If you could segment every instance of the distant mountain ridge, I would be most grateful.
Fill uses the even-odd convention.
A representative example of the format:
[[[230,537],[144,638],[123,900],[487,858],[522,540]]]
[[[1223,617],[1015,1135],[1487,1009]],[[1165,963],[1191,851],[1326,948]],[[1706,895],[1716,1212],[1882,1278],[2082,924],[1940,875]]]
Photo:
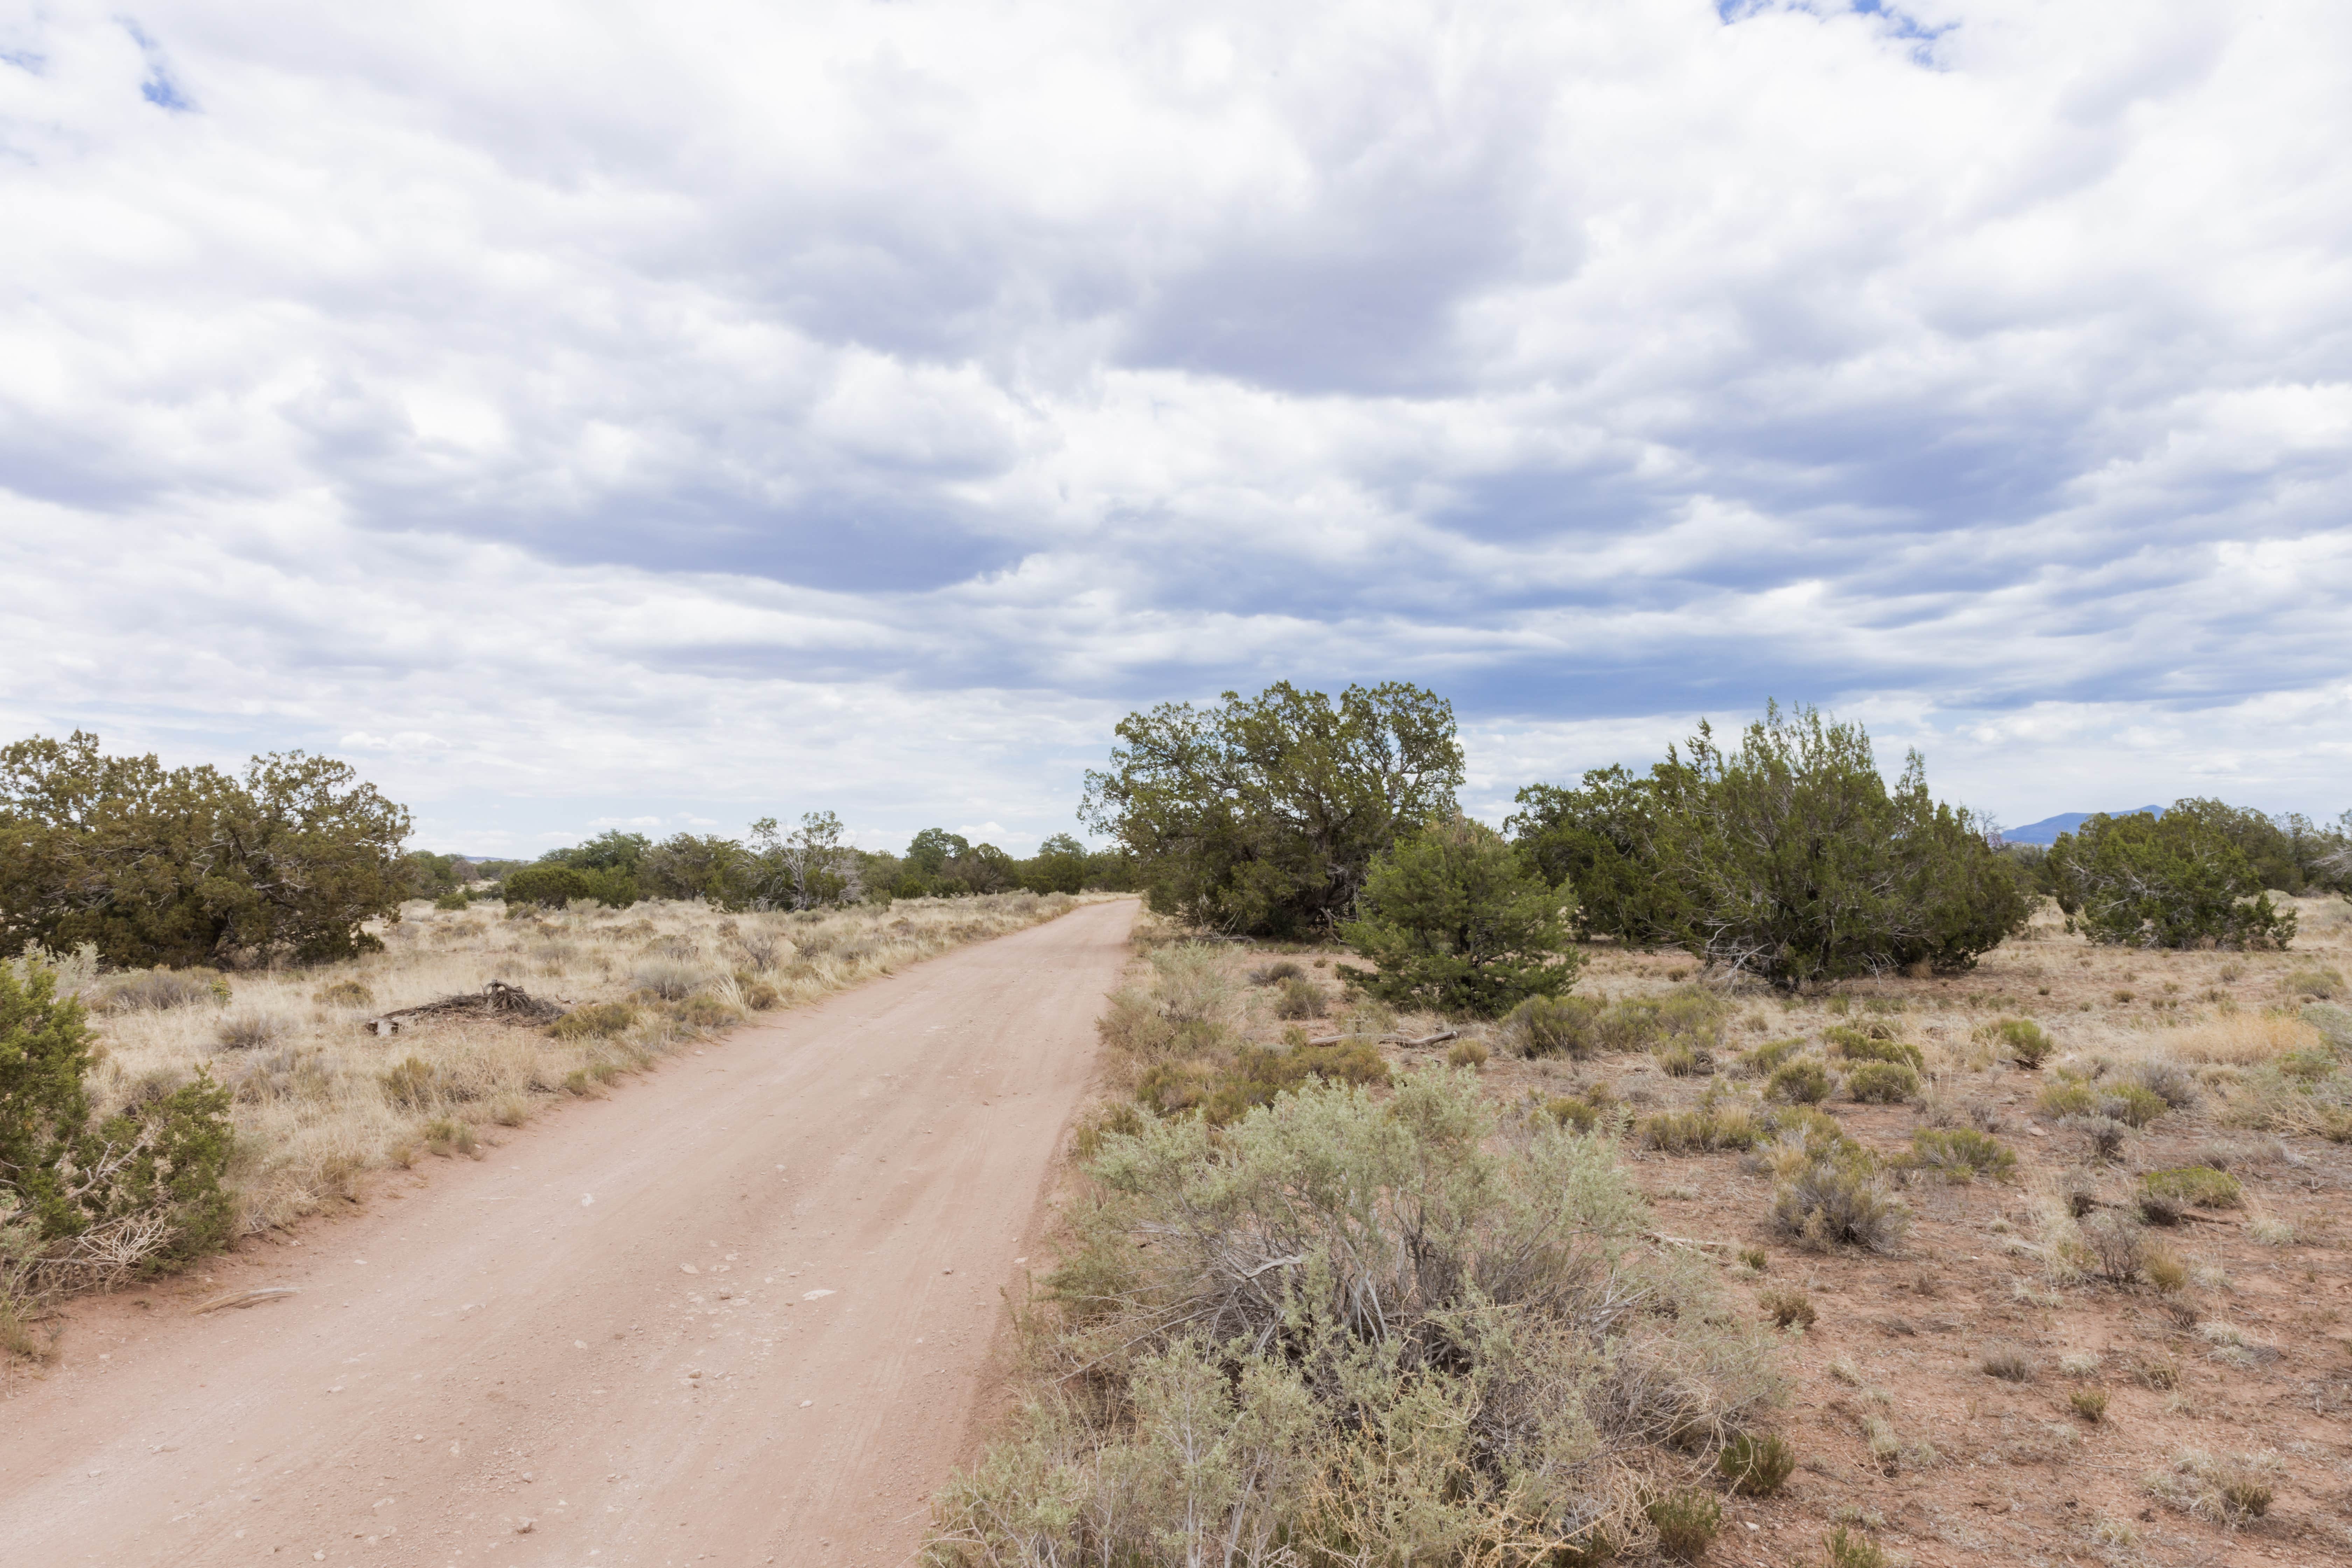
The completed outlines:
[[[2059,835],[2074,831],[2095,813],[2075,812],[2060,814],[2023,826],[2001,829],[2001,839],[2007,843],[2051,846]],[[2162,805],[2150,805],[2106,814],[2112,816],[2146,813],[2161,817],[2165,809]]]

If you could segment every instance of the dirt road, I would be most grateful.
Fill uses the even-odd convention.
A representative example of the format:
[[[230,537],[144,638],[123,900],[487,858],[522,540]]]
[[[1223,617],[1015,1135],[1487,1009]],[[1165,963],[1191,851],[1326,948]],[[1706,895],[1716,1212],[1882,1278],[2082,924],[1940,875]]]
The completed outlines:
[[[1134,904],[1119,900],[945,956],[805,1011],[747,1027],[635,1083],[512,1134],[478,1163],[433,1162],[427,1179],[395,1179],[359,1217],[308,1226],[300,1245],[257,1247],[171,1290],[78,1306],[61,1364],[0,1399],[0,1564],[491,1563],[596,1568],[642,1565],[899,1563],[919,1544],[929,1495],[950,1469],[977,1405],[1005,1289],[1017,1279],[1050,1163],[1091,1068],[1094,1018],[1120,966]],[[291,1286],[295,1296],[197,1318],[186,1303],[220,1289]]]

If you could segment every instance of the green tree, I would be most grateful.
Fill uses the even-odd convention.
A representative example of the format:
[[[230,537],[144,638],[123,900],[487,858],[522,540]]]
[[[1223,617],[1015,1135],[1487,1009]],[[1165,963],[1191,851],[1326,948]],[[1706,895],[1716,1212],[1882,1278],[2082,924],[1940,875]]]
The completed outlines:
[[[764,907],[804,910],[820,905],[856,900],[862,896],[862,864],[856,851],[845,842],[845,830],[838,816],[830,812],[811,812],[788,832],[782,831],[774,817],[763,817],[752,825],[751,852],[754,864],[755,899]]]
[[[1572,889],[1576,897],[1573,929],[1583,940],[1603,935],[1643,947],[1677,942],[1685,929],[1685,913],[1675,883],[1662,874],[1656,847],[1661,805],[1678,793],[1682,771],[1661,763],[1644,778],[1619,765],[1586,772],[1577,791],[1538,783],[1519,791],[1515,801],[1521,809],[1504,822],[1530,865],[1552,886]]]
[[[950,862],[969,854],[971,847],[967,839],[942,828],[923,829],[914,837],[903,859],[902,873],[917,879],[927,892],[943,876]]]
[[[78,731],[65,742],[38,737],[0,748],[0,951],[16,952],[31,942],[58,952],[93,942],[105,961],[119,967],[233,963],[277,955],[307,961],[339,958],[378,944],[361,929],[371,918],[395,918],[404,889],[398,859],[410,818],[339,761],[299,752],[257,756],[236,778],[205,766],[167,770],[153,757],[107,757],[95,736]]]
[[[1029,890],[1043,893],[1076,893],[1085,889],[1089,859],[1085,847],[1068,834],[1055,834],[1044,841],[1035,856],[1020,866],[1019,884]]]
[[[1374,973],[1342,968],[1349,981],[1394,1004],[1496,1016],[1529,996],[1559,994],[1574,984],[1581,958],[1568,943],[1561,907],[1567,893],[1531,872],[1514,847],[1491,828],[1458,815],[1400,839],[1374,861],[1365,879],[1360,918],[1339,925],[1340,938],[1377,966]]]
[[[54,973],[35,963],[20,981],[16,965],[0,964],[0,1186],[35,1223],[44,1241],[66,1241],[103,1226],[147,1215],[164,1220],[168,1232],[146,1242],[140,1261],[150,1266],[221,1246],[228,1237],[233,1210],[219,1183],[234,1147],[226,1113],[231,1095],[205,1074],[163,1094],[148,1096],[93,1126],[85,1079],[96,1058],[79,1001],[56,996]]]
[[[1225,692],[1218,708],[1171,702],[1122,720],[1107,770],[1088,772],[1081,820],[1127,850],[1154,910],[1216,929],[1262,935],[1294,936],[1327,928],[1353,909],[1373,859],[1415,825],[1452,815],[1464,773],[1451,706],[1427,690],[1399,683],[1349,688],[1337,700],[1281,682],[1251,699]]]
[[[1651,775],[1655,865],[1671,886],[1680,945],[1723,971],[1754,974],[1780,988],[1916,967],[1958,972],[2023,925],[2032,909],[2027,890],[1974,816],[1932,799],[1916,752],[1892,791],[1876,767],[1867,734],[1860,724],[1828,721],[1812,708],[1783,714],[1776,704],[1727,751],[1703,722],[1685,760],[1675,752]]]
[[[648,898],[682,900],[701,900],[716,907],[733,910],[748,907],[753,896],[751,872],[747,853],[740,842],[716,836],[698,836],[681,833],[646,849],[635,868],[638,883]]]
[[[948,863],[939,878],[939,891],[955,896],[974,896],[1005,891],[1019,886],[1019,864],[1007,852],[991,844],[974,845]]]
[[[2286,947],[2296,931],[2296,914],[2274,907],[2226,817],[2210,811],[2176,807],[2159,818],[2144,813],[2122,816],[2092,816],[2074,833],[2060,835],[2046,861],[2071,931],[2079,931],[2095,943],[2178,949],[2200,944],[2242,948]]]
[[[619,870],[635,876],[653,844],[646,836],[614,829],[609,829],[576,847],[549,852],[541,860],[568,865],[583,870]]]

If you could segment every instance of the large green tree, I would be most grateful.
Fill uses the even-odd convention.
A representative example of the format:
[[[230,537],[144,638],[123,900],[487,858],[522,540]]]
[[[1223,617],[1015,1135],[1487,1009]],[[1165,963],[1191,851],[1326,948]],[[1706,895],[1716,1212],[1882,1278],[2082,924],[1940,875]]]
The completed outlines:
[[[0,952],[16,952],[34,942],[57,952],[93,942],[106,963],[120,966],[232,963],[275,955],[311,961],[341,957],[374,943],[361,929],[369,919],[395,915],[405,886],[398,858],[410,817],[340,761],[298,752],[257,756],[237,777],[206,766],[166,770],[154,756],[108,756],[96,736],[78,731],[64,742],[37,737],[0,748]]]
[[[2242,847],[2240,826],[2227,811],[2204,809],[2219,803],[2185,801],[2158,817],[2147,814],[2092,816],[2074,833],[2059,836],[2045,863],[2070,926],[2096,943],[2156,948],[2209,945],[2246,948],[2285,947],[2295,934],[2297,915],[2276,908],[2263,889],[2264,879]]]
[[[1877,768],[1867,732],[1859,723],[1831,721],[1811,707],[1784,712],[1770,704],[1765,719],[1748,727],[1737,747],[1725,748],[1706,724],[1661,774],[1658,858],[1681,902],[1682,944],[1717,967],[1757,975],[1781,988],[1916,967],[1957,973],[2023,926],[2032,908],[2028,891],[1977,818],[1932,798],[1916,751],[1892,790]]]
[[[1290,936],[1324,929],[1352,912],[1373,859],[1415,825],[1452,816],[1464,771],[1451,705],[1427,690],[1400,683],[1348,688],[1338,700],[1281,681],[1251,699],[1228,691],[1215,708],[1169,702],[1123,720],[1107,769],[1088,772],[1080,819],[1129,851],[1155,910],[1236,933]]]
[[[1339,925],[1340,937],[1376,965],[1376,973],[1342,968],[1349,979],[1394,1004],[1494,1016],[1532,995],[1557,995],[1573,984],[1581,958],[1570,944],[1561,916],[1565,891],[1533,873],[1512,845],[1488,826],[1458,816],[1402,837],[1373,862],[1362,890],[1360,918]]]
[[[1644,777],[1618,765],[1588,772],[1578,790],[1538,783],[1520,790],[1515,800],[1520,809],[1504,822],[1530,867],[1553,886],[1574,891],[1573,930],[1584,940],[1605,935],[1640,947],[1677,942],[1684,933],[1685,910],[1678,886],[1660,872],[1658,842],[1662,808],[1681,796],[1688,770],[1660,763]]]

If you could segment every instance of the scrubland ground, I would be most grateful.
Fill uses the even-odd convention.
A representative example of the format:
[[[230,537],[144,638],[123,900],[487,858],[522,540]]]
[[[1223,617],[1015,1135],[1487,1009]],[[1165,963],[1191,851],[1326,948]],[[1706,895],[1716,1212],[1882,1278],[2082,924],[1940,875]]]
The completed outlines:
[[[808,911],[727,913],[698,902],[530,913],[509,920],[496,903],[452,912],[412,902],[398,921],[376,928],[385,950],[333,965],[220,975],[183,971],[76,977],[102,1047],[91,1085],[101,1111],[172,1089],[202,1070],[233,1089],[236,1154],[229,1173],[242,1235],[266,1229],[355,1195],[367,1172],[476,1151],[489,1127],[515,1127],[565,1096],[600,1095],[610,1081],[759,1011],[812,1001],[949,949],[1034,925],[1072,908],[1069,897],[1013,894]],[[465,1014],[413,1018],[387,1037],[367,1031],[368,1019],[482,988],[503,980],[564,1008],[551,1025]]]
[[[979,1563],[1045,1561],[1020,1549],[1020,1501],[1060,1489],[1065,1512],[1106,1505],[1067,1479],[1082,1449],[1095,1470],[1159,1442],[1189,1373],[1160,1359],[1107,1379],[1100,1326],[1134,1327],[1139,1308],[1230,1304],[1233,1278],[1285,1261],[1210,1258],[1170,1211],[1118,1191],[1163,1125],[1145,1110],[1198,1108],[1232,1136],[1286,1089],[1339,1082],[1391,1103],[1441,1062],[1471,1070],[1502,1146],[1582,1130],[1645,1202],[1618,1269],[1689,1266],[1706,1278],[1672,1288],[1679,1313],[1759,1329],[1763,1364],[1732,1366],[1717,1335],[1714,1404],[1683,1426],[1576,1441],[1615,1469],[1580,1479],[1621,1558],[1699,1550],[1707,1561],[1776,1564],[2352,1562],[2352,1273],[2344,1200],[2352,1184],[2352,908],[2304,900],[2300,939],[2284,954],[2099,949],[2065,934],[2053,910],[1964,976],[1890,979],[1801,997],[1707,986],[1686,956],[1595,946],[1558,1028],[1480,1023],[1425,1049],[1407,1046],[1447,1023],[1348,999],[1331,951],[1200,942],[1147,919],[1137,928],[1138,960],[1104,1018],[1109,1092],[1077,1131],[1075,1213],[1106,1215],[1143,1261],[1106,1280],[1102,1236],[1074,1226],[1065,1268],[1030,1318],[1036,1401],[1025,1426],[941,1503],[942,1558]],[[1737,1458],[1768,1435],[1786,1440],[1794,1467],[1782,1485],[1734,1484]],[[1693,1483],[1722,1510],[1710,1531],[1675,1512]],[[1525,1458],[1489,1445],[1457,1471],[1476,1480]],[[1593,1562],[1572,1546],[1549,1560],[1503,1545],[1459,1560]],[[1209,1281],[1188,1296],[1164,1277],[1174,1267]],[[1133,1512],[1176,1506],[1135,1491],[1118,1500]],[[1788,1378],[1784,1398],[1763,1396],[1773,1369]],[[1228,1410],[1232,1432],[1271,1417]],[[1186,1180],[1162,1148],[1162,1184]],[[1096,1405],[1064,1393],[1076,1376]]]

